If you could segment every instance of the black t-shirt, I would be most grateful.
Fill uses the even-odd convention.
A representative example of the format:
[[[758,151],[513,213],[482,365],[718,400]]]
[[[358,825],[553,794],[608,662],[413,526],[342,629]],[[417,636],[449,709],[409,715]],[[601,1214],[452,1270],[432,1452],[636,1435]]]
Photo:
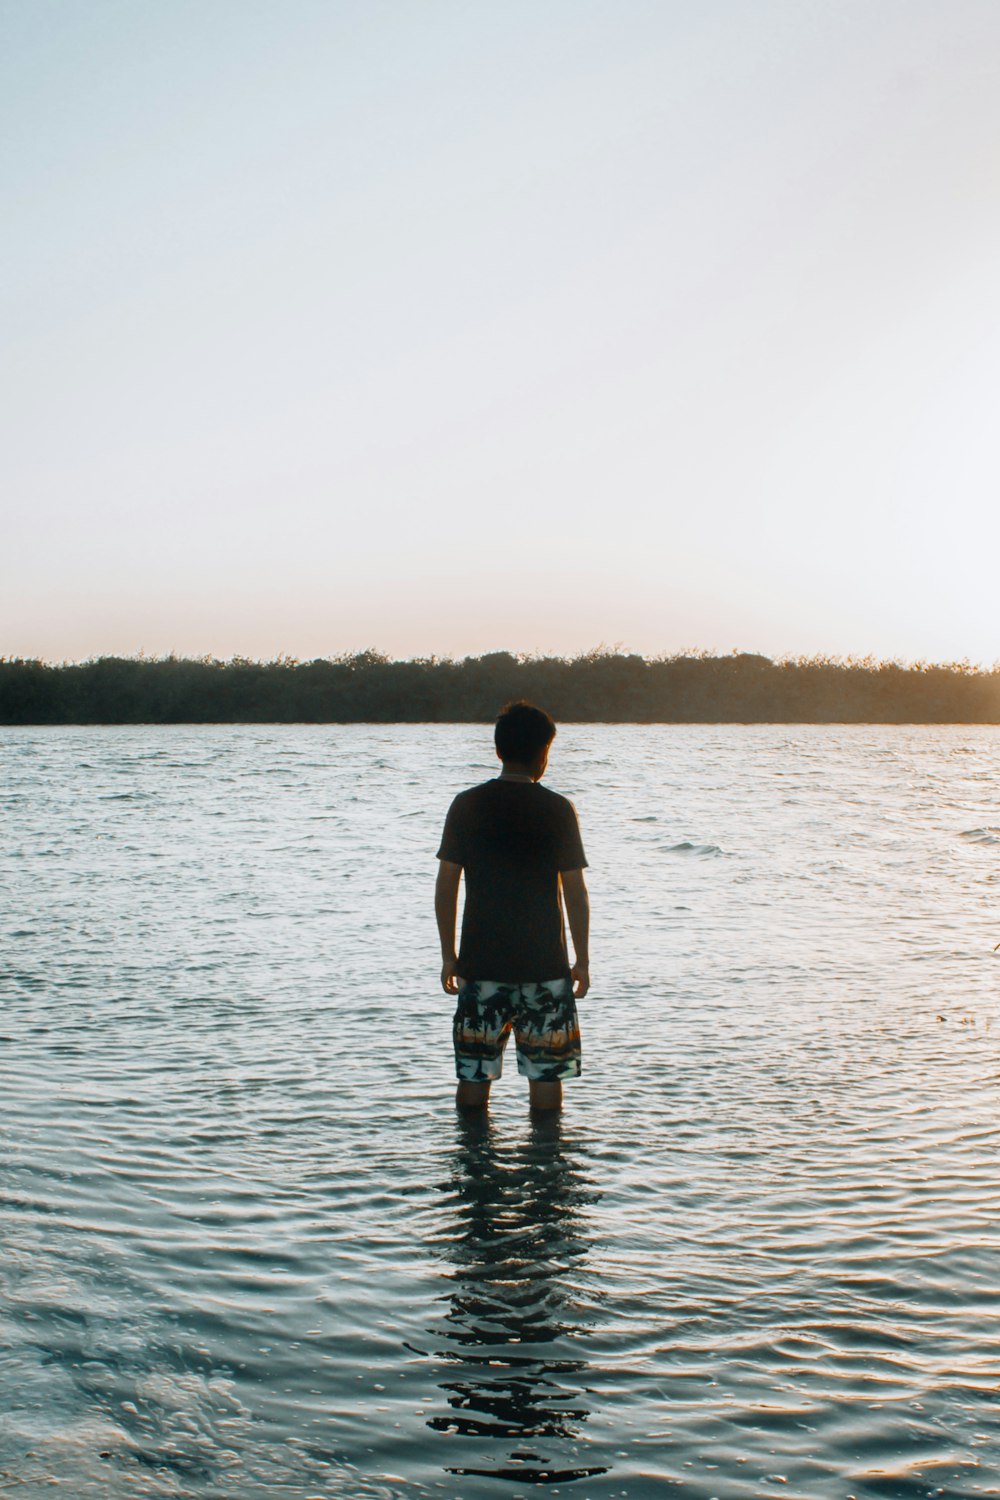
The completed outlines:
[[[575,811],[571,801],[535,783],[492,780],[458,794],[450,807],[437,857],[463,866],[466,888],[458,971],[462,978],[533,982],[570,975],[559,894],[559,873],[587,866]]]

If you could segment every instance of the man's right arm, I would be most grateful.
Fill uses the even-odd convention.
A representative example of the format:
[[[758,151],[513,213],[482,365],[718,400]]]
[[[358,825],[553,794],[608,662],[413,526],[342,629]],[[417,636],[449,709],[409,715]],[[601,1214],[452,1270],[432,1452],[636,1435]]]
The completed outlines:
[[[575,984],[574,995],[580,1000],[587,994],[589,987],[589,898],[583,868],[560,872],[567,917],[574,948],[575,961],[570,972]]]
[[[435,912],[441,947],[442,963],[441,980],[443,989],[449,994],[456,994],[458,990],[456,971],[457,956],[455,942],[457,918],[457,901],[462,865],[440,858],[435,890]]]

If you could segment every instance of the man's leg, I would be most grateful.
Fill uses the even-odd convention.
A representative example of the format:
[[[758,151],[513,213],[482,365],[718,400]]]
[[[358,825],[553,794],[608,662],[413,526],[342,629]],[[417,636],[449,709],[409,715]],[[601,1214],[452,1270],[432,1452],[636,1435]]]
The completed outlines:
[[[562,1105],[562,1085],[560,1081],[542,1081],[531,1079],[529,1083],[529,1106],[534,1111],[558,1111]]]
[[[562,1108],[562,1078],[579,1076],[580,1068],[580,1046],[579,1027],[571,980],[562,977],[549,981],[525,983],[520,986],[518,1006],[515,1019],[519,1071],[529,1078],[529,1105],[532,1113],[557,1112]]]
[[[482,1110],[487,1108],[492,1080],[501,1075],[503,1054],[511,1028],[510,986],[500,982],[481,980],[471,980],[464,983],[459,991],[453,1025],[456,1067],[459,1080],[456,1093],[456,1107],[461,1110]]]
[[[456,1108],[471,1110],[485,1108],[489,1100],[491,1081],[475,1082],[462,1080],[458,1083],[456,1093]]]

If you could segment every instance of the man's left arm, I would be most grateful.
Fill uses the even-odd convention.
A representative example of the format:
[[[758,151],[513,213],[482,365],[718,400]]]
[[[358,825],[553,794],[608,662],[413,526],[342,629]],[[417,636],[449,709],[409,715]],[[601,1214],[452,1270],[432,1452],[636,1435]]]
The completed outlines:
[[[583,868],[560,872],[560,876],[568,921],[574,949],[575,960],[570,973],[575,983],[574,994],[577,999],[582,999],[589,991],[589,898]]]
[[[457,956],[455,942],[457,918],[457,901],[462,868],[460,864],[440,858],[435,890],[435,912],[441,947],[442,962],[441,981],[443,989],[449,994],[456,994],[459,988],[456,973]]]

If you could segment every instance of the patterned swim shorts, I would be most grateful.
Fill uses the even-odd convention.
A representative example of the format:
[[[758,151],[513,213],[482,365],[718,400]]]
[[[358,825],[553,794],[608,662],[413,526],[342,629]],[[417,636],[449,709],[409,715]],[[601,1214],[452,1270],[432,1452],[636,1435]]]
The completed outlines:
[[[518,1072],[535,1081],[555,1081],[578,1076],[581,1071],[580,1031],[571,978],[560,978],[536,983],[524,983],[477,980],[467,981],[459,992],[453,1027],[457,1077],[465,1081],[485,1081],[501,1077],[503,1054],[512,1028],[515,1034]]]

